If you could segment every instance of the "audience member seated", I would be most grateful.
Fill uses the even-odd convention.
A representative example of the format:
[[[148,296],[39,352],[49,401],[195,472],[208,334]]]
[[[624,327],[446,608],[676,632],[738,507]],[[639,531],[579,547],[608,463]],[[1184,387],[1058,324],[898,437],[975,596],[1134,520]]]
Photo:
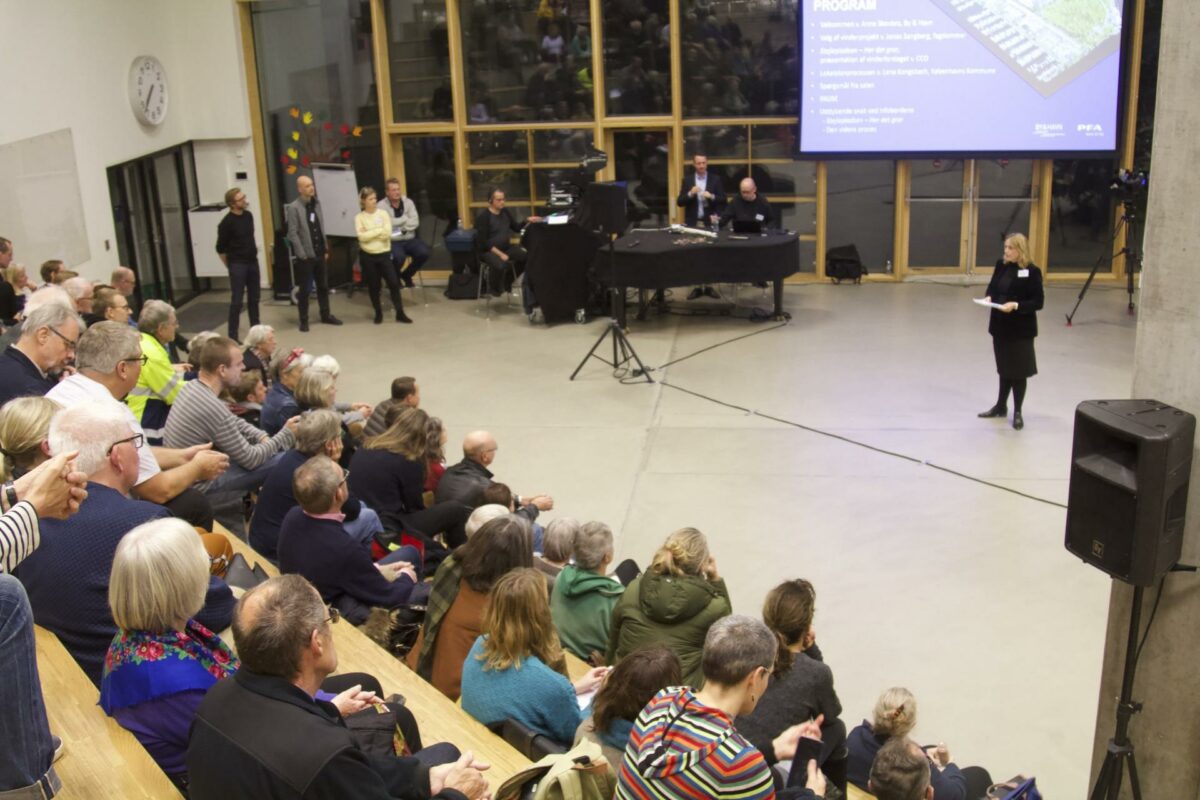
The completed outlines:
[[[602,659],[608,642],[613,609],[626,588],[617,578],[606,575],[613,558],[613,536],[610,528],[601,522],[588,522],[581,526],[575,535],[573,544],[574,564],[566,564],[555,580],[551,600],[552,616],[563,647],[585,661],[591,661],[596,653]],[[554,540],[555,526],[553,522],[547,532],[547,547]]]
[[[128,326],[132,310],[125,296],[111,286],[98,286],[95,291],[93,302],[93,313],[99,320],[113,321]]]
[[[508,513],[518,513],[515,495],[506,484],[493,481],[487,484],[480,494],[478,502],[482,505],[499,505],[507,509]],[[539,556],[544,548],[545,529],[534,521],[532,525],[534,540],[535,567],[543,570],[552,582],[558,568],[546,566]],[[568,560],[570,555],[568,542],[565,548]],[[537,510],[535,506],[530,512],[536,514]],[[527,513],[521,515],[529,518],[531,514]],[[572,519],[568,524],[575,524]]]
[[[169,412],[182,386],[184,379],[180,367],[172,363],[168,347],[174,342],[179,327],[175,309],[163,300],[150,299],[143,306],[138,321],[138,329],[141,333],[142,353],[148,357],[138,377],[137,384],[124,401],[130,407],[152,445],[162,445],[163,429]]]
[[[394,406],[401,405],[416,408],[420,407],[420,390],[415,378],[403,376],[393,379],[391,386],[390,397],[382,401],[376,405],[366,424],[363,433],[365,437],[376,436],[383,432],[388,426],[385,420],[387,414]]]
[[[933,770],[928,756],[916,743],[904,737],[897,737],[889,740],[880,748],[871,765],[868,783],[870,792],[878,800],[931,800],[936,795],[932,785]]]
[[[6,327],[0,325],[0,350],[5,349],[19,341],[24,325],[24,321],[34,310],[45,305],[56,303],[73,310],[73,305],[66,293],[59,286],[49,285],[39,287],[28,296],[25,301],[21,319],[17,323]],[[0,365],[4,358],[0,355]]]
[[[583,720],[575,734],[575,745],[585,740],[599,744],[615,775],[620,770],[623,757],[635,720],[648,703],[663,689],[681,684],[681,669],[678,658],[666,648],[654,647],[635,651],[610,671],[592,702],[592,714]]]
[[[267,390],[261,373],[257,370],[248,370],[243,373],[241,381],[238,386],[231,389],[227,392],[229,398],[227,404],[233,414],[257,427],[260,421],[262,405],[266,398]]]
[[[77,514],[66,521],[43,521],[40,548],[20,565],[15,573],[28,591],[36,622],[55,633],[92,681],[99,685],[105,653],[117,629],[106,601],[112,562],[118,542],[124,534],[141,523],[169,515],[163,507],[128,497],[138,477],[138,449],[143,446],[143,436],[134,433],[125,413],[113,404],[78,406],[59,412],[51,422],[49,437],[52,454],[77,452],[76,468],[88,476],[88,499]],[[210,583],[206,606],[197,619],[212,631],[228,626],[233,603],[231,591],[215,576]]]
[[[19,478],[45,462],[49,459],[48,435],[51,418],[62,409],[59,404],[42,396],[30,396],[11,400],[0,407],[0,464],[4,465],[0,473],[5,483]]]
[[[906,741],[917,722],[917,703],[911,692],[903,687],[894,687],[881,694],[875,705],[872,722],[866,721],[851,731],[847,738],[848,757],[847,774],[849,782],[867,791],[873,763],[881,749],[891,740]],[[943,800],[977,800],[983,797],[992,781],[987,771],[979,767],[960,768],[952,762],[950,755],[944,746],[930,747],[925,757],[932,769],[930,783],[935,795]]]
[[[80,276],[74,274],[61,283],[62,288],[66,291],[72,302],[74,310],[84,320],[86,326],[101,320],[93,314],[94,286],[92,282]]]
[[[348,426],[358,426],[353,429],[356,438],[361,438],[362,432],[362,427],[373,412],[373,407],[366,403],[348,403],[336,401],[336,383],[340,375],[340,365],[336,358],[329,354],[324,354],[313,359],[311,366],[312,371],[322,371],[328,373],[334,381],[334,388],[329,394],[329,406],[321,407],[331,407],[343,414],[343,423]],[[305,405],[301,403],[302,410]]]
[[[799,767],[791,771],[797,785],[783,793],[782,797],[823,798],[826,786],[814,759],[804,757],[819,744],[819,722],[810,722],[790,728],[772,742],[772,752],[763,754],[734,729],[733,719],[751,713],[761,698],[774,665],[777,648],[775,636],[761,621],[745,616],[728,616],[712,624],[703,644],[703,687],[698,691],[687,686],[670,687],[658,693],[637,717],[619,770],[616,797],[625,800],[650,797],[684,800],[709,800],[720,797],[773,798],[777,796],[770,762],[799,758]]]
[[[57,302],[50,302],[32,309],[25,316],[18,341],[0,353],[0,405],[16,397],[31,395],[45,395],[57,382],[58,376],[73,356],[76,343],[83,329],[82,321],[73,310]]]
[[[347,467],[355,451],[358,439],[352,431],[357,430],[361,432],[362,423],[371,409],[364,404],[345,405],[336,403],[336,377],[333,373],[317,368],[315,364],[305,371],[295,389],[294,397],[302,415],[316,409],[331,409],[340,412],[343,432],[343,452],[340,463]]]
[[[42,278],[43,286],[56,285],[60,283],[59,273],[65,271],[64,261],[53,259],[42,263],[39,268],[39,274]]]
[[[24,306],[25,296],[21,291],[28,281],[24,267],[20,265],[10,265],[6,267],[0,264],[0,326],[16,325]]]
[[[426,509],[423,497],[425,477],[426,431],[428,416],[423,410],[405,407],[399,413],[394,423],[382,434],[367,440],[354,455],[350,468],[350,485],[352,492],[378,513],[386,530],[395,533],[405,532],[423,540],[429,556],[429,548],[439,549],[431,538],[438,533],[444,533],[448,547],[458,547],[466,541],[465,523],[473,508],[458,501],[440,502]]]
[[[62,741],[50,734],[38,670],[33,614],[24,588],[17,579],[7,574],[39,545],[40,517],[64,519],[78,511],[79,505],[86,497],[86,476],[74,470],[72,454],[62,454],[17,480],[0,500],[0,607],[0,672],[5,676],[0,685],[0,729],[4,734],[4,745],[0,750],[0,792],[7,796],[38,798],[51,796],[62,787],[52,765],[62,746]]]
[[[210,580],[208,556],[195,530],[182,521],[169,519],[147,522],[132,529],[118,543],[113,560],[108,596],[112,617],[119,630],[109,645],[100,686],[100,707],[136,737],[163,770],[179,787],[186,789],[186,755],[189,729],[201,699],[216,682],[233,674],[238,667],[238,659],[220,637],[193,619],[203,607]]]
[[[239,384],[243,368],[243,357],[237,343],[225,337],[217,336],[206,341],[201,347],[198,379],[185,383],[175,401],[165,427],[165,444],[169,447],[185,448],[208,442],[217,450],[228,455],[231,463],[226,471],[214,480],[199,484],[198,488],[207,493],[238,490],[246,491],[258,489],[281,452],[293,446],[295,422],[291,421],[273,437],[235,416],[219,398],[223,391]]]
[[[762,701],[752,715],[736,719],[737,728],[750,742],[763,751],[774,738],[792,725],[823,716],[821,756],[818,760],[826,776],[844,792],[846,783],[845,724],[839,718],[843,708],[834,689],[832,670],[823,662],[813,626],[815,590],[807,580],[798,579],[782,583],[771,590],[764,601],[763,620],[776,635],[780,645],[773,674]]]
[[[262,429],[272,436],[278,433],[289,419],[299,414],[300,410],[294,396],[294,391],[306,369],[312,364],[313,357],[298,348],[292,350],[289,354],[276,364],[275,379],[272,383],[262,409],[260,417]]]
[[[747,177],[740,182],[739,193],[725,209],[721,216],[720,225],[724,226],[732,222],[757,223],[763,231],[775,226],[775,216],[770,204],[758,191],[755,181],[751,178]]]
[[[719,577],[715,558],[710,554],[704,534],[693,528],[683,528],[671,534],[655,555],[647,571],[630,583],[614,608],[606,658],[611,665],[644,646],[667,645],[681,660],[684,684],[696,687],[701,679],[701,654],[708,629],[715,621],[732,613],[729,596],[724,580]]]
[[[137,385],[144,358],[138,333],[127,325],[113,321],[103,321],[92,325],[79,339],[76,355],[77,373],[65,378],[45,395],[65,408],[97,404],[113,404],[120,410],[134,434],[144,436],[144,432],[127,405],[120,402]],[[138,449],[138,476],[132,494],[137,498],[165,506],[171,514],[211,532],[213,524],[213,510],[207,498],[192,487],[195,483],[215,479],[228,467],[227,455],[212,450],[207,443],[185,449],[151,448],[148,443]]]
[[[545,580],[536,569],[516,569],[501,577],[492,589],[483,617],[483,633],[474,643],[463,665],[461,688],[462,708],[486,726],[512,719],[565,747],[569,746],[583,717],[577,697],[595,691],[608,670],[603,667],[590,670],[586,675],[573,682],[566,676],[565,658],[551,619]]]
[[[466,436],[463,443],[464,458],[456,464],[447,468],[440,481],[435,495],[438,503],[453,500],[467,505],[473,508],[483,504],[481,497],[483,491],[495,477],[488,467],[494,462],[499,447],[493,436],[485,431],[475,431]],[[553,499],[547,495],[537,495],[527,498],[517,495],[515,499],[518,514],[525,517],[531,522],[535,522],[539,512],[554,509]]]
[[[376,798],[399,797],[421,800],[432,797],[459,800],[486,797],[487,783],[469,751],[451,763],[441,763],[444,753],[458,754],[447,745],[434,759],[385,755],[363,750],[341,718],[378,702],[370,692],[345,692],[330,703],[317,694],[337,667],[338,659],[330,626],[339,618],[323,604],[319,593],[300,576],[276,577],[250,590],[239,602],[233,625],[234,640],[242,665],[235,675],[212,686],[197,710],[186,755],[192,800],[257,800],[264,797]]]
[[[421,583],[421,559],[417,549],[410,546],[400,547],[376,564],[372,562],[369,546],[350,537],[344,527],[341,509],[349,494],[342,469],[329,457],[317,454],[294,471],[293,490],[299,505],[291,509],[284,518],[279,535],[279,562],[282,573],[299,573],[313,583],[327,603],[336,608],[351,624],[359,625],[366,621],[371,608],[395,609],[410,603],[422,603],[428,596],[427,584]]]
[[[445,457],[445,446],[448,441],[448,434],[441,419],[437,417],[429,416],[426,425],[426,450],[425,455],[426,477],[423,489],[427,493],[435,497],[437,487],[447,468]]]
[[[489,504],[478,507],[474,510],[469,517],[465,526],[465,532],[468,539],[472,536],[485,524],[493,519],[505,516],[509,514],[510,510],[503,506],[496,504]]]
[[[575,537],[580,527],[576,519],[563,517],[551,521],[544,531],[540,548],[535,534],[535,553],[541,553],[535,559],[535,567],[546,575],[552,587],[561,570],[571,561]]]
[[[528,521],[514,515],[506,515],[486,523],[463,545],[441,564],[434,578],[424,624],[418,639],[408,657],[409,666],[453,701],[459,698],[463,664],[475,641],[482,632],[482,619],[491,588],[498,579],[513,569],[532,566],[532,537]]]
[[[337,462],[342,448],[342,434],[340,421],[335,411],[322,409],[303,416],[296,427],[295,448],[286,452],[271,470],[261,488],[250,525],[249,542],[256,552],[277,563],[279,530],[287,513],[298,504],[293,489],[293,478],[297,469],[314,455],[324,455]],[[352,495],[341,507],[340,512],[344,517],[343,525],[353,541],[368,546],[376,534],[383,530],[378,514]]]
[[[244,341],[245,349],[243,354],[246,370],[258,370],[262,376],[265,384],[270,387],[270,369],[273,356],[277,348],[277,343],[274,327],[260,323],[250,328]]]

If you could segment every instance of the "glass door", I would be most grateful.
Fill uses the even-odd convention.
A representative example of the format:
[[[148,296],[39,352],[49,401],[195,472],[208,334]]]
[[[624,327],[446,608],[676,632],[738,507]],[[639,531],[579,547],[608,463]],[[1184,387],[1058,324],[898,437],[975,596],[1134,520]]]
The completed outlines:
[[[910,273],[970,275],[989,272],[1002,254],[1004,238],[1011,233],[1029,233],[1036,199],[1035,162],[1031,160],[936,160],[908,162],[911,176],[907,201],[907,268]]]

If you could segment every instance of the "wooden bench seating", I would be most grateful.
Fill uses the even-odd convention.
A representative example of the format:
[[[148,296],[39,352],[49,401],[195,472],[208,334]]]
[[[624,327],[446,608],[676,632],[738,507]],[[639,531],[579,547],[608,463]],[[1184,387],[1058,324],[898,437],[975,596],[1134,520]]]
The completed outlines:
[[[493,792],[509,777],[532,763],[501,738],[471,717],[452,701],[352,625],[342,621],[332,626],[339,662],[338,673],[361,672],[376,676],[386,693],[398,693],[406,697],[406,704],[419,722],[423,743],[450,742],[492,765],[486,773]],[[236,553],[240,552],[250,564],[260,563],[272,577],[278,575],[278,570],[266,559],[259,555],[245,542],[225,531]]]
[[[98,706],[99,692],[55,635],[47,630],[35,625],[35,636],[39,674],[51,732],[63,740],[66,749],[54,767],[64,785],[60,798],[108,798],[127,800],[131,798],[180,798],[180,793],[132,734],[122,728]]]

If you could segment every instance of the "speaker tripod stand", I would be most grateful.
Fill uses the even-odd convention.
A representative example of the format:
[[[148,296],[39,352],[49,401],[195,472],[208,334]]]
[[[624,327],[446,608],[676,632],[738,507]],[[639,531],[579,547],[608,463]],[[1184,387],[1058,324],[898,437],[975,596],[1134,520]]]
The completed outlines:
[[[1074,317],[1094,279],[1101,264],[1109,263],[1119,255],[1125,255],[1126,289],[1128,296],[1128,313],[1132,315],[1134,311],[1134,273],[1141,270],[1142,262],[1141,256],[1130,244],[1140,241],[1140,231],[1139,224],[1134,212],[1134,204],[1132,200],[1122,200],[1123,212],[1119,220],[1109,246],[1117,240],[1123,229],[1126,229],[1126,246],[1111,255],[1106,252],[1101,254],[1091,269],[1071,312],[1066,315],[1067,327],[1072,326]]]
[[[1132,700],[1132,694],[1138,654],[1138,637],[1144,590],[1143,586],[1134,586],[1126,655],[1121,688],[1116,714],[1116,730],[1113,738],[1109,740],[1106,754],[1089,800],[1118,800],[1121,790],[1124,767],[1127,762],[1133,800],[1142,800],[1133,745],[1128,736],[1129,723],[1133,715],[1142,711],[1142,703]]]

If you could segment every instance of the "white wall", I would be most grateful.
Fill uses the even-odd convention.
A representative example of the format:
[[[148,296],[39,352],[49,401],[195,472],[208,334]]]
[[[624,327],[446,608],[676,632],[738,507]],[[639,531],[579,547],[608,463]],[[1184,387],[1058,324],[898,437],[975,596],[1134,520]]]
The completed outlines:
[[[69,266],[92,278],[106,278],[119,261],[105,168],[190,140],[221,140],[197,146],[197,166],[202,202],[220,202],[237,169],[249,173],[244,187],[256,217],[261,220],[255,176],[238,15],[234,0],[0,0],[0,77],[0,144],[68,127],[73,131],[84,218],[91,254],[90,261]],[[128,71],[135,56],[156,55],[167,72],[170,95],[167,121],[155,128],[144,126],[134,117],[127,95]],[[14,239],[17,261],[37,267],[48,255],[21,250],[20,238],[7,230],[0,219],[0,234]]]

